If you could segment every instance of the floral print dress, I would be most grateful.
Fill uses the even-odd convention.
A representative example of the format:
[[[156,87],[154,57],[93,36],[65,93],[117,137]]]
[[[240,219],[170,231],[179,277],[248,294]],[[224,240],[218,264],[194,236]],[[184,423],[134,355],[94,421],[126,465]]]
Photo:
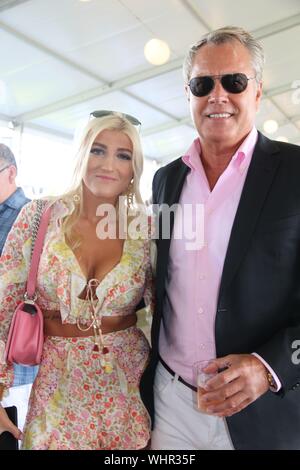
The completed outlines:
[[[111,367],[103,366],[103,351],[94,349],[94,337],[67,337],[47,336],[44,343],[42,361],[32,389],[22,445],[23,449],[92,449],[140,449],[146,446],[150,436],[150,419],[139,393],[139,381],[148,361],[149,347],[147,339],[139,328],[133,327],[103,335],[105,347],[108,352],[105,357]],[[75,324],[79,318],[81,325],[90,325],[90,304],[78,297],[87,283],[82,273],[76,257],[65,241],[61,229],[62,219],[74,209],[72,204],[59,200],[54,203],[39,266],[37,285],[38,303],[43,310],[60,310],[62,324]],[[16,304],[22,300],[25,288],[30,261],[31,237],[31,223],[36,210],[36,200],[23,207],[8,237],[0,262],[0,383],[9,389],[13,380],[13,367],[4,361],[4,351],[10,323]],[[134,240],[126,239],[121,260],[96,287],[96,293],[102,316],[127,315],[133,313],[143,297],[151,311],[152,295],[152,276],[149,240]]]

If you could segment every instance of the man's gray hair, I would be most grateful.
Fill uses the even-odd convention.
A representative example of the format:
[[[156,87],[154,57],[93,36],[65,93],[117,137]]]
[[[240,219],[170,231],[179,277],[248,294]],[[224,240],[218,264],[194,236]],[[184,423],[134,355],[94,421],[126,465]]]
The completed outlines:
[[[14,154],[13,153],[10,149],[9,147],[4,144],[0,143],[0,160],[2,160],[8,165],[12,165],[16,167],[17,169],[17,166]]]
[[[184,83],[189,83],[194,60],[196,54],[200,48],[208,44],[213,44],[218,45],[234,41],[238,41],[248,49],[252,59],[252,65],[254,69],[257,83],[259,83],[262,79],[263,69],[265,61],[264,52],[261,44],[247,31],[239,27],[227,26],[208,33],[203,36],[201,40],[191,46],[184,60],[183,67]]]

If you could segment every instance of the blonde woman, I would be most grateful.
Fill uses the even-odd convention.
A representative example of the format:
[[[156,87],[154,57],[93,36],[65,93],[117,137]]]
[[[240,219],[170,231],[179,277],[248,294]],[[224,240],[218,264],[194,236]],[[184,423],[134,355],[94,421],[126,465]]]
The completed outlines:
[[[52,210],[39,267],[37,283],[38,303],[44,311],[45,338],[42,361],[32,391],[23,435],[8,419],[3,408],[0,409],[0,431],[9,430],[18,438],[22,438],[22,448],[28,449],[140,449],[148,445],[150,428],[149,416],[140,398],[139,381],[148,360],[149,345],[142,331],[137,327],[136,307],[144,297],[146,306],[151,304],[151,269],[149,251],[150,242],[145,238],[120,237],[120,226],[132,205],[142,202],[139,190],[139,182],[143,165],[143,159],[136,119],[131,116],[108,111],[94,112],[85,130],[79,149],[73,187],[64,195],[51,201]],[[36,200],[25,206],[10,233],[0,263],[0,347],[2,356],[12,315],[17,301],[22,299],[30,261],[31,225],[36,209]],[[12,383],[12,366],[2,363],[0,367],[0,382],[3,393]],[[105,208],[116,208],[119,215],[105,219],[104,212],[100,210],[105,203]],[[117,236],[101,236],[101,221],[108,232]]]

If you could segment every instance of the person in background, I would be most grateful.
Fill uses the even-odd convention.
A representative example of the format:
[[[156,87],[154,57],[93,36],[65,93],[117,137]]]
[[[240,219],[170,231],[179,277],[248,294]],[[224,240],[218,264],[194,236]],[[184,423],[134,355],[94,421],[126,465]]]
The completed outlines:
[[[0,256],[1,256],[7,236],[13,225],[20,211],[25,204],[30,201],[25,195],[21,187],[17,187],[16,183],[17,169],[16,161],[14,155],[8,146],[1,143],[0,146]],[[5,400],[5,405],[15,404],[18,409],[18,417],[21,428],[24,422],[31,386],[37,373],[38,367],[26,367],[14,364],[14,380],[13,387],[10,392],[10,396]]]
[[[300,367],[299,350],[300,326],[300,146],[270,140],[257,131],[254,122],[262,96],[262,76],[264,57],[262,46],[245,30],[235,27],[226,27],[209,33],[189,49],[184,66],[185,88],[192,118],[198,135],[184,156],[158,170],[153,180],[153,203],[161,206],[160,221],[164,219],[164,207],[178,203],[182,211],[176,210],[173,235],[166,239],[160,237],[157,244],[156,289],[156,307],[152,325],[152,357],[141,381],[142,396],[154,418],[152,449],[300,449]],[[190,249],[190,230],[185,230],[181,238],[173,236],[186,207],[194,208],[198,205],[204,209],[204,217],[197,226],[200,231],[204,228],[204,242],[198,248]],[[220,372],[207,382],[205,392],[200,397],[198,410],[196,406],[196,382],[193,372],[194,363],[212,358],[206,373]],[[154,380],[154,403],[152,390]]]
[[[150,435],[150,418],[140,397],[139,386],[140,378],[148,360],[149,344],[144,334],[137,326],[137,309],[142,300],[151,308],[152,290],[152,274],[149,236],[127,231],[129,220],[143,207],[139,186],[143,165],[143,157],[138,129],[139,121],[134,116],[104,110],[93,113],[80,142],[72,187],[61,196],[46,201],[51,207],[51,214],[40,261],[37,282],[37,302],[43,311],[45,339],[41,364],[32,388],[23,436],[8,419],[3,408],[0,408],[0,431],[9,430],[18,438],[23,437],[22,449],[45,450],[141,449],[147,446]],[[37,204],[35,200],[23,208],[7,239],[0,264],[0,347],[3,351],[16,301],[22,298],[30,261],[31,227]],[[0,366],[0,390],[4,393],[11,384],[12,372],[10,365],[3,362]]]
[[[8,146],[0,142],[0,255],[2,254],[3,248],[8,234],[21,209],[26,203],[30,201],[25,195],[22,188],[16,186],[17,166],[14,155]]]

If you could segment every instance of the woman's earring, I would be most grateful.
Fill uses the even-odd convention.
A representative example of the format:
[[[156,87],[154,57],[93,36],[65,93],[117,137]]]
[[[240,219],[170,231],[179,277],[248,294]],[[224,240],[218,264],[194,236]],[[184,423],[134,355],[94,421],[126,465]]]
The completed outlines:
[[[134,191],[133,180],[132,180],[129,185],[127,189],[126,195],[127,197],[127,204],[128,208],[132,208],[134,204]]]
[[[80,201],[80,196],[78,194],[74,194],[73,196],[73,200],[75,204],[78,204]]]

